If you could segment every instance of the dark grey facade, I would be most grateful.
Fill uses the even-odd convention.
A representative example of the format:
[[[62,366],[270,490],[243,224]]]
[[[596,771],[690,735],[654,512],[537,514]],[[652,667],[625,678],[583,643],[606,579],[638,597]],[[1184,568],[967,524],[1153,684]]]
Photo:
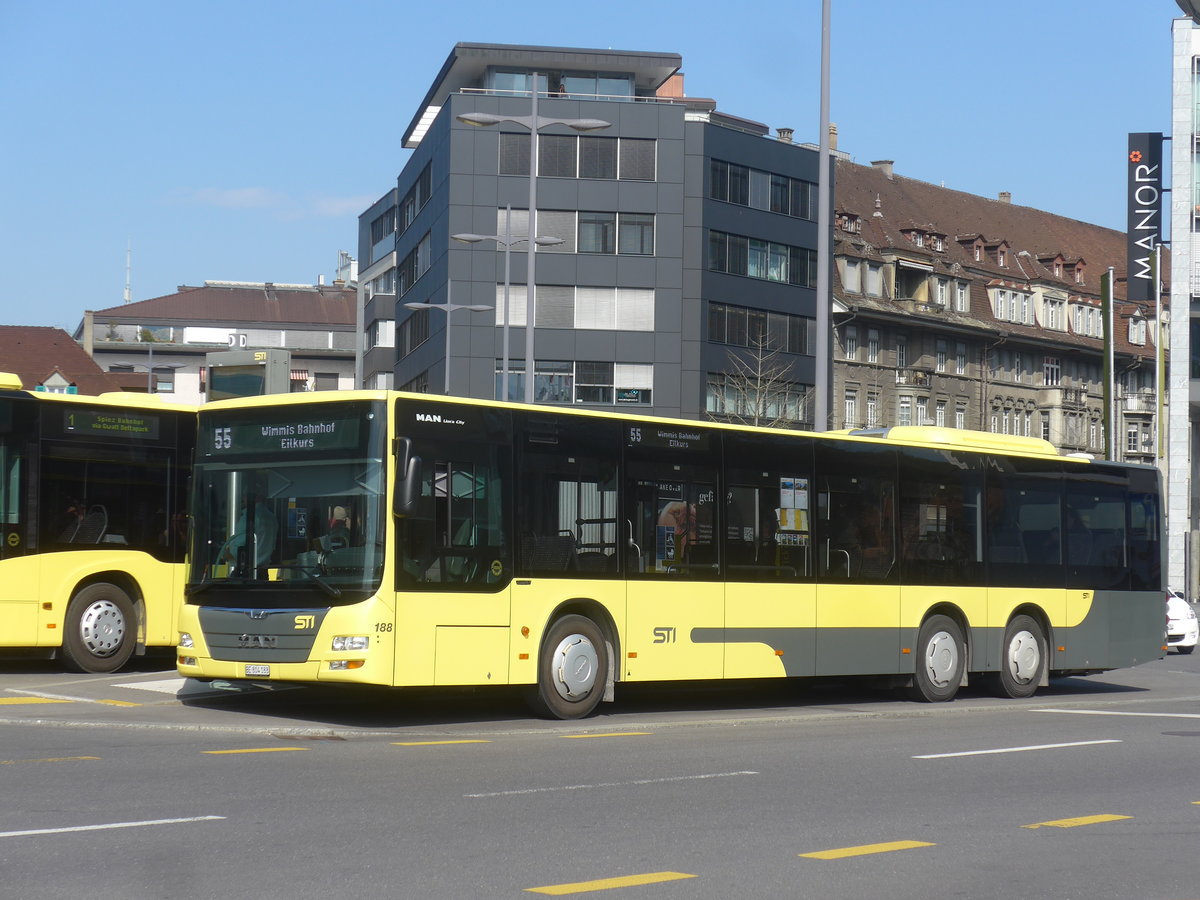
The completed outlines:
[[[769,137],[766,126],[717,113],[713,101],[683,97],[678,55],[470,44],[458,44],[451,54],[404,137],[412,154],[393,189],[360,216],[361,301],[364,337],[362,384],[441,392],[445,381],[447,315],[439,310],[409,311],[406,302],[446,303],[449,283],[451,303],[495,306],[494,312],[453,311],[450,316],[450,393],[487,398],[499,396],[505,254],[497,242],[459,243],[454,234],[502,235],[506,204],[512,207],[514,241],[527,236],[529,129],[510,122],[481,128],[457,118],[479,112],[515,119],[531,115],[530,72],[540,72],[538,110],[540,118],[604,120],[610,127],[581,133],[559,124],[540,129],[537,189],[537,234],[562,238],[565,243],[537,250],[535,319],[536,401],[695,418],[738,414],[721,382],[732,369],[731,354],[752,355],[767,343],[777,379],[791,395],[789,419],[805,423],[803,397],[813,380],[811,320],[815,313],[816,151]],[[522,397],[526,341],[524,319],[527,243],[511,245],[510,398]]]

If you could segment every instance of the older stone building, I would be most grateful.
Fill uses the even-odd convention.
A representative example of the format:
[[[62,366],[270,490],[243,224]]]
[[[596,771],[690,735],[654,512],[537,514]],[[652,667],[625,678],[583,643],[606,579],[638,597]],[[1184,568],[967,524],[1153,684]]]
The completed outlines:
[[[1012,203],[1007,193],[994,200],[895,175],[890,160],[862,166],[841,158],[836,161],[834,228],[834,377],[831,428],[927,424],[1042,437],[1066,451],[1104,455],[1104,328],[1100,290],[1101,274],[1115,268],[1114,341],[1114,457],[1128,461],[1153,462],[1155,449],[1155,310],[1124,301],[1125,234]]]

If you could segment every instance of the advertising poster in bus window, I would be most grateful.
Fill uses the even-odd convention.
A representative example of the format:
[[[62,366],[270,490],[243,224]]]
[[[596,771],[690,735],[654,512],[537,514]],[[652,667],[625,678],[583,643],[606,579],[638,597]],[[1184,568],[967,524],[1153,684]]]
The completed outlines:
[[[784,476],[780,476],[780,504],[776,511],[778,523],[777,543],[781,546],[807,546],[810,528],[808,501],[809,486],[807,478]]]

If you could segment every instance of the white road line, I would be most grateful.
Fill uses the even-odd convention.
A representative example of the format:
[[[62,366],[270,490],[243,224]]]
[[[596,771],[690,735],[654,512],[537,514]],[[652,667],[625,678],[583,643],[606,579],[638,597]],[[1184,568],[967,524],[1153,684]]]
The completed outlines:
[[[0,832],[0,838],[91,831],[187,823],[217,820],[224,820],[224,816],[201,816],[195,817],[113,823],[96,825]]]
[[[186,679],[182,677],[176,677],[163,680],[117,683],[113,687],[150,691],[174,695],[186,685]]]
[[[1069,709],[1036,709],[1032,712],[1056,713],[1107,716],[1143,717],[1177,718],[1192,719],[1200,718],[1200,714],[1133,712]]]
[[[97,700],[83,697],[53,693],[37,690],[38,691],[8,688],[5,692],[19,695],[65,701],[87,703],[97,703]]]
[[[761,773],[753,771],[738,771],[734,772],[717,773],[636,780],[631,781],[574,785],[556,787],[534,788],[483,793],[464,794],[462,797],[470,799],[525,795],[550,792],[585,790],[616,787],[637,786],[684,781],[756,775]]]
[[[1102,744],[1120,743],[1123,741],[1111,739],[1037,745],[946,753],[915,756],[912,759],[937,759],[955,757],[998,754],[1078,747]]]

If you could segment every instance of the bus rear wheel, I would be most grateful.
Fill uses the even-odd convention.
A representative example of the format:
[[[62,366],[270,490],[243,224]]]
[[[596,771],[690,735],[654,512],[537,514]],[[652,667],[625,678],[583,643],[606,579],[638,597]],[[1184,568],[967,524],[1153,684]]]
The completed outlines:
[[[1013,618],[1006,627],[1001,650],[1000,670],[989,678],[993,692],[1002,697],[1017,698],[1027,698],[1034,694],[1041,682],[1047,662],[1047,642],[1043,630],[1037,621],[1027,615],[1020,615]]]
[[[546,634],[538,664],[538,683],[529,696],[530,706],[540,715],[560,719],[576,719],[585,717],[593,712],[602,698],[608,678],[608,657],[605,639],[601,629],[589,618],[579,615],[567,615],[555,621]]]
[[[119,669],[128,661],[134,650],[136,627],[132,601],[120,588],[108,583],[95,583],[78,592],[69,603],[65,619],[62,649],[66,665],[74,671],[90,673],[110,673]]]
[[[916,651],[916,665],[911,692],[912,699],[925,702],[942,702],[951,700],[955,695],[962,679],[965,663],[964,641],[962,630],[954,620],[944,615],[935,615],[928,618],[919,629]]]

